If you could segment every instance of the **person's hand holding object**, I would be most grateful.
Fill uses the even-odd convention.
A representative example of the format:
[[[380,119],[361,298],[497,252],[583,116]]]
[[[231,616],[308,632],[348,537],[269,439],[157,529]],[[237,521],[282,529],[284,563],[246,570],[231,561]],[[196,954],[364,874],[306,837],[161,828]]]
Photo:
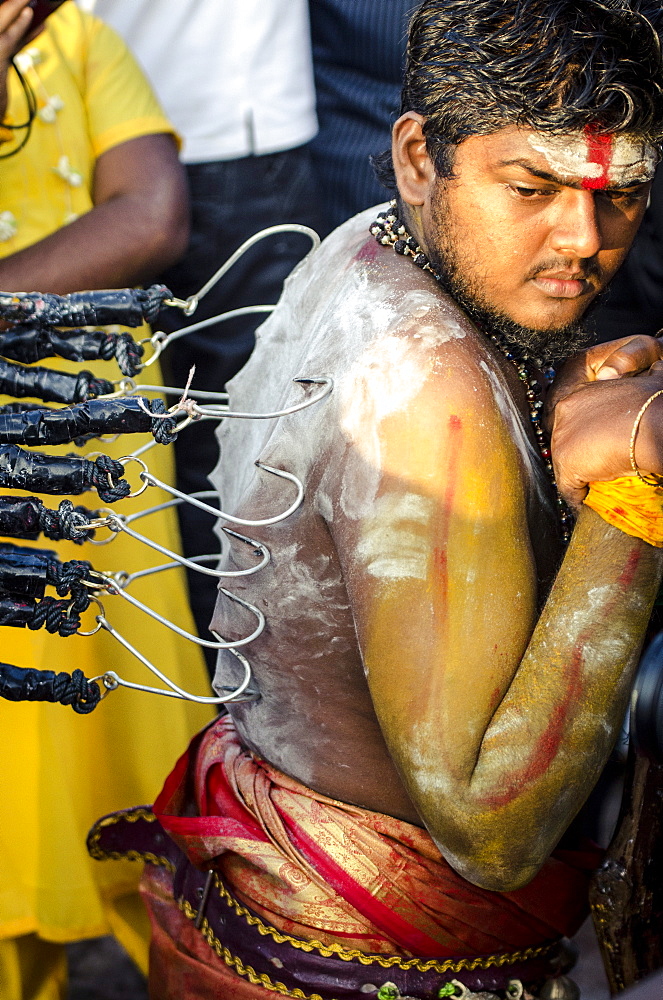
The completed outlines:
[[[579,354],[568,361],[552,385],[546,405],[546,422],[552,433],[552,453],[558,489],[572,507],[577,508],[586,495],[588,482],[607,481],[634,474],[631,462],[630,445],[634,424],[642,407],[653,394],[663,389],[663,339],[636,336],[598,345]],[[663,395],[647,407],[639,423],[634,452],[637,467],[643,475],[663,476]]]

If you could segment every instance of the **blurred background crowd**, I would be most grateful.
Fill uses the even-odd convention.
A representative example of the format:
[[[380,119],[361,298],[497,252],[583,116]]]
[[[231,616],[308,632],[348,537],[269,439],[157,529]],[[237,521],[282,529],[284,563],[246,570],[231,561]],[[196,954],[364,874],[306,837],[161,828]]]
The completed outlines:
[[[245,240],[266,227],[298,222],[326,235],[345,219],[390,197],[374,178],[370,158],[387,148],[398,105],[408,19],[414,0],[65,0],[35,37],[23,36],[25,0],[5,0],[0,6],[0,101],[6,104],[0,136],[0,289],[58,292],[164,282],[179,299],[192,295]],[[143,973],[147,965],[147,927],[137,895],[139,865],[95,863],[85,853],[85,831],[103,813],[152,800],[173,760],[212,712],[208,708],[123,692],[85,720],[58,706],[0,703],[3,792],[0,801],[0,843],[4,860],[0,891],[0,997],[4,1000],[60,1000],[68,995],[67,943],[114,934]],[[607,299],[590,318],[602,340],[637,332],[654,333],[663,323],[663,268],[660,181],[656,181],[653,198],[635,248]],[[280,232],[256,244],[202,301],[194,316],[171,323],[192,323],[249,305],[276,303],[286,277],[311,245],[303,235]],[[219,392],[250,356],[259,316],[249,315],[221,322],[176,340],[163,359],[165,384],[182,388],[195,364],[195,388]],[[105,633],[80,641],[3,628],[3,660],[22,666],[85,671],[90,677],[121,666],[128,677],[135,667]],[[201,649],[124,608],[116,613],[126,631],[160,654],[159,665],[187,689],[209,694],[208,670]],[[203,423],[155,460],[154,472],[187,493],[206,490],[217,452],[213,423]],[[197,573],[174,575],[150,591],[151,607],[187,628],[187,585],[198,635],[206,636],[215,598],[215,582]],[[150,536],[190,557],[216,551],[213,518],[186,504],[153,517]],[[112,554],[129,571],[145,557],[119,538]],[[76,996],[116,997],[111,978]],[[28,92],[35,97],[34,121],[27,132]],[[59,549],[65,559],[81,554],[65,545]]]

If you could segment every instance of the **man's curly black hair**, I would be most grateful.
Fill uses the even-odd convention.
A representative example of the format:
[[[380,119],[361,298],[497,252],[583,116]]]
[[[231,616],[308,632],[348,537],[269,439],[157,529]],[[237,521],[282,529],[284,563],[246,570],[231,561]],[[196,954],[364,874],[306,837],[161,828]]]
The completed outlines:
[[[658,0],[425,0],[411,20],[400,112],[416,111],[426,118],[424,129],[428,152],[440,177],[451,176],[454,148],[469,136],[493,133],[509,124],[558,133],[576,131],[588,125],[603,133],[626,132],[658,146],[663,142],[663,65],[661,49],[663,30],[663,4]],[[390,152],[375,158],[376,172],[386,187],[396,188]]]

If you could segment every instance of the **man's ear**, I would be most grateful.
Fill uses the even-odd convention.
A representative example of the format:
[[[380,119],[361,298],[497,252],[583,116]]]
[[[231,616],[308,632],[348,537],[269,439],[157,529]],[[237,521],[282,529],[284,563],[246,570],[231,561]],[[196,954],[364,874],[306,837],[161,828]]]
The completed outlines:
[[[426,148],[426,144],[422,129],[425,118],[416,112],[406,112],[395,123],[392,133],[392,153],[395,173],[400,195],[404,202],[413,206],[420,206],[424,204],[431,186],[435,179],[435,170]]]

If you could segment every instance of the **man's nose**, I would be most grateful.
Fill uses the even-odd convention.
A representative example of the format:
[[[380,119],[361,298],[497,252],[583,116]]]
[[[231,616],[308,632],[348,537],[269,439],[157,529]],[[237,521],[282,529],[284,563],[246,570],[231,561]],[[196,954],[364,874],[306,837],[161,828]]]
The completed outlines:
[[[569,189],[557,203],[558,214],[551,235],[550,243],[552,248],[561,253],[565,251],[581,258],[591,258],[601,249],[602,241],[596,201],[593,191]]]

